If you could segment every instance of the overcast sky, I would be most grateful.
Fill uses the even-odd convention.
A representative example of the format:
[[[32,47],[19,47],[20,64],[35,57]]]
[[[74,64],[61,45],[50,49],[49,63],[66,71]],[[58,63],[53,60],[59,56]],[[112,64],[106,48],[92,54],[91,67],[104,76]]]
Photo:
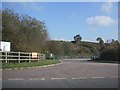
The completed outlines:
[[[96,41],[97,36],[98,37],[102,37],[105,41],[107,40],[114,39],[118,39],[118,22],[117,24],[118,18],[118,3],[116,2],[2,2],[2,7],[3,9],[7,8],[12,9],[17,13],[22,14],[26,14],[35,18],[41,21],[44,21],[48,29],[49,34],[51,39],[58,40],[67,40],[71,41],[76,34],[80,34],[83,39],[83,40]],[[25,1],[27,0],[23,0]]]

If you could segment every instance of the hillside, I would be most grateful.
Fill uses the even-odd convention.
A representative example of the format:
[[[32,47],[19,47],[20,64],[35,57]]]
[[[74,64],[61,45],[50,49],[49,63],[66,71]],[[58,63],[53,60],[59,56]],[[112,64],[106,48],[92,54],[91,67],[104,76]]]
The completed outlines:
[[[2,35],[2,40],[11,42],[11,51],[18,51],[31,52],[48,53],[53,53],[56,57],[57,58],[61,57],[65,57],[65,56],[73,58],[76,57],[82,57],[87,56],[92,57],[90,56],[96,55],[100,56],[100,59],[105,60],[103,59],[114,60],[118,60],[118,59],[120,55],[120,43],[116,40],[115,42],[114,38],[110,43],[104,43],[104,42],[101,37],[99,37],[96,39],[99,43],[90,42],[82,41],[82,37],[79,34],[75,36],[73,36],[74,40],[75,41],[62,41],[50,40],[49,37],[47,28],[45,24],[45,22],[40,21],[33,17],[26,15],[20,15],[12,10],[7,9],[2,11],[2,28],[3,26]]]

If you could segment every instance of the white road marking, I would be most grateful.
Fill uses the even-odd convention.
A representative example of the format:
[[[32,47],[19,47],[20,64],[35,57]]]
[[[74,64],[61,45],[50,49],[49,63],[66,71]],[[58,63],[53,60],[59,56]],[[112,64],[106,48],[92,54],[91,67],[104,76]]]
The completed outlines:
[[[45,80],[45,78],[31,78],[28,80]]]
[[[53,65],[46,65],[49,66],[55,66]]]
[[[8,78],[8,80],[25,80],[22,78]]]
[[[44,67],[48,67],[46,66],[41,66]]]
[[[45,78],[41,78],[40,80],[45,80]]]
[[[89,77],[73,77],[70,79],[74,80],[79,80],[82,79],[80,80],[85,79],[89,79],[89,78]],[[47,80],[44,78],[29,78],[29,80]],[[65,80],[66,79],[67,81],[67,78],[51,78],[50,80]],[[24,78],[8,78],[8,80],[24,80]],[[90,77],[91,78],[94,79],[101,79],[106,77],[101,77],[103,76],[99,77]],[[109,76],[109,78],[118,78],[118,76]],[[3,79],[1,78],[0,78],[1,81]],[[68,78],[69,79],[71,78]]]
[[[104,78],[106,77],[91,77],[94,79]]]
[[[74,77],[76,78],[71,78],[74,79],[87,79],[87,77]]]
[[[56,80],[65,79],[67,78],[51,78],[51,80]]]
[[[18,68],[14,68],[14,70],[18,70]]]
[[[13,70],[11,69],[4,69],[7,70]]]

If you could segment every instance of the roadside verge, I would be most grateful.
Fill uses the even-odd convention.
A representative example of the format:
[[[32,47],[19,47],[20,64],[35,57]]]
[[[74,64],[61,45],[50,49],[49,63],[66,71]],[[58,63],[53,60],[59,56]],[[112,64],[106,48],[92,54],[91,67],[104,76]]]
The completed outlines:
[[[2,65],[2,69],[0,70],[13,70],[24,69],[37,68],[42,68],[50,66],[53,66],[61,64],[61,62],[57,60],[45,60],[43,61],[38,62],[24,63],[14,63],[16,64],[12,63],[13,64],[9,63],[5,64]]]

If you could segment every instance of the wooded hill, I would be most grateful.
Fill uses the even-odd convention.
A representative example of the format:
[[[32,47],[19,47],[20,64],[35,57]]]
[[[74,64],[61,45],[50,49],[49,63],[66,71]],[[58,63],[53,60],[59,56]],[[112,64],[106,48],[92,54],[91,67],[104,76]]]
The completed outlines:
[[[49,37],[47,30],[47,27],[45,26],[45,22],[38,20],[33,17],[26,15],[21,15],[17,13],[16,13],[12,10],[6,9],[2,11],[2,40],[5,41],[10,41],[11,43],[11,50],[14,51],[34,52],[47,53],[52,53],[56,55],[56,57],[68,56],[72,57],[76,57],[76,56],[80,57],[84,56],[101,55],[99,56],[103,59],[112,59],[110,60],[116,59],[117,61],[119,55],[118,55],[120,51],[120,45],[118,41],[116,41],[113,39],[111,43],[104,43],[102,39],[103,38],[98,37],[97,40],[100,43],[97,43],[81,41],[82,39],[82,38],[79,34],[75,36],[73,36],[74,40],[75,41],[68,42],[70,41],[60,41],[50,40]],[[111,57],[108,56],[110,55]]]

